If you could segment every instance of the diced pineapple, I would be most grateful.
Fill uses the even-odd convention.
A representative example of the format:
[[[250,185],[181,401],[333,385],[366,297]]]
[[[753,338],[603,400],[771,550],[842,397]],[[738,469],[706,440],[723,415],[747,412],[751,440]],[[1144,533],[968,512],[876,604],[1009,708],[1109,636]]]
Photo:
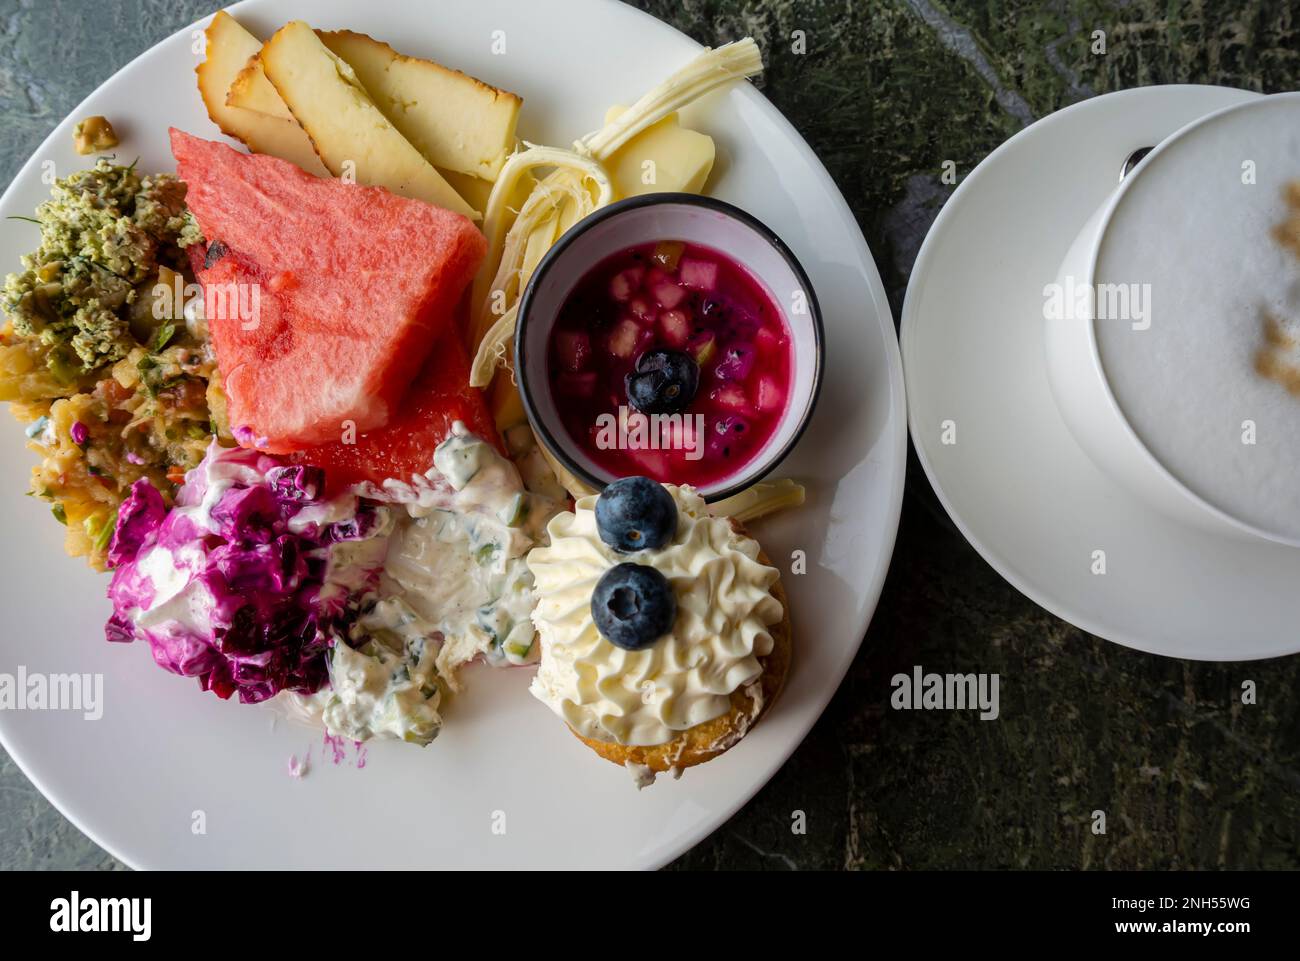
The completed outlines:
[[[743,389],[736,385],[728,385],[714,390],[712,394],[712,400],[720,407],[738,412],[751,413],[751,407]]]
[[[686,296],[686,291],[680,286],[669,280],[662,280],[653,287],[652,292],[655,298],[662,307],[671,309],[679,306]]]
[[[644,324],[653,325],[656,316],[656,312],[649,302],[643,297],[635,297],[629,302],[628,307],[631,314],[636,320]]]
[[[717,340],[714,331],[704,331],[693,336],[685,349],[694,357],[698,366],[703,367],[712,361],[716,353]]]
[[[664,338],[672,348],[681,348],[685,346],[691,335],[691,322],[683,311],[674,309],[665,311],[659,315],[659,322]]]
[[[644,273],[644,268],[638,267],[630,267],[621,271],[612,278],[610,284],[610,294],[617,301],[626,303],[640,287]]]
[[[679,268],[681,283],[686,287],[707,292],[715,288],[717,284],[718,272],[718,265],[714,262],[690,258],[683,258],[680,263]]]
[[[631,318],[625,318],[619,322],[610,335],[608,346],[611,353],[622,359],[630,359],[633,355],[642,332],[642,328]]]
[[[655,479],[665,479],[671,476],[667,452],[645,448],[641,449],[630,449],[625,452],[628,458],[635,462],[642,470],[645,475]]]
[[[765,412],[772,412],[780,410],[784,405],[785,398],[784,393],[773,376],[764,374],[758,379],[756,405],[759,410]]]
[[[754,344],[759,353],[763,355],[776,355],[782,343],[781,337],[768,327],[758,329],[754,337]]]

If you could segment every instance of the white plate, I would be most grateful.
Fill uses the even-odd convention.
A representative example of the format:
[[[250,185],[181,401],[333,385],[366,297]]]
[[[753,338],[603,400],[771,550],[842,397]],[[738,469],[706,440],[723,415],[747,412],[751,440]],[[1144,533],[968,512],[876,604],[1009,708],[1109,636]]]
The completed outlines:
[[[105,580],[62,554],[60,531],[41,502],[23,496],[32,457],[13,421],[0,428],[0,488],[6,524],[0,582],[6,617],[0,640],[0,671],[103,672],[106,710],[98,722],[59,712],[0,712],[0,740],[31,779],[79,827],[116,856],[137,867],[653,867],[667,862],[713,831],[761,787],[803,739],[836,689],[857,650],[877,601],[894,543],[903,489],[906,429],[901,367],[887,300],[866,244],[846,204],[813,152],[772,105],[752,88],[740,88],[689,111],[686,118],[715,136],[720,156],[710,192],[751,211],[781,234],[808,269],[826,314],[829,347],[826,380],[816,420],[780,473],[808,480],[810,501],[802,510],[761,524],[756,531],[773,557],[786,562],[796,548],[807,552],[809,574],[786,577],[796,630],[796,660],[785,693],[769,717],[729,755],[637,794],[627,773],[593,755],[526,691],[530,671],[474,668],[439,740],[425,751],[397,743],[372,743],[360,770],[352,750],[341,765],[323,759],[320,734],[271,718],[267,710],[226,703],[153,666],[144,645],[114,646],[102,640]],[[525,99],[520,134],[531,141],[564,145],[599,124],[610,102],[630,102],[698,52],[699,46],[666,25],[618,3],[589,0],[563,5],[476,0],[439,3],[249,1],[232,12],[264,37],[289,18],[302,18],[321,28],[354,28],[519,92]],[[28,215],[46,194],[40,163],[52,159],[62,174],[84,165],[70,147],[76,117],[106,114],[125,137],[119,152],[149,170],[175,169],[165,139],[168,124],[215,138],[194,86],[191,30],[184,30],[147,52],[108,81],[55,130],[0,201],[0,213]],[[12,269],[35,241],[26,224],[9,221],[0,232],[0,261]],[[300,781],[286,775],[287,760],[312,748],[312,772]],[[505,30],[506,55],[492,55],[493,32]]]
[[[926,240],[914,268],[903,312],[901,340],[908,386],[911,434],[920,460],[943,505],[968,540],[1008,581],[1040,605],[1086,631],[1131,647],[1164,655],[1207,660],[1246,660],[1300,651],[1300,551],[1268,543],[1230,540],[1186,528],[1141,503],[1099,471],[1076,443],[1060,416],[1046,377],[1043,337],[1043,286],[1053,281],[1066,250],[1086,219],[1116,187],[1121,164],[1132,150],[1157,143],[1189,121],[1257,94],[1224,88],[1180,85],[1129,90],[1088,100],[1043,119],[998,148],[970,174],[946,204]],[[1093,574],[1093,551],[1105,551],[1106,574]],[[942,443],[942,423],[956,423],[956,444]]]

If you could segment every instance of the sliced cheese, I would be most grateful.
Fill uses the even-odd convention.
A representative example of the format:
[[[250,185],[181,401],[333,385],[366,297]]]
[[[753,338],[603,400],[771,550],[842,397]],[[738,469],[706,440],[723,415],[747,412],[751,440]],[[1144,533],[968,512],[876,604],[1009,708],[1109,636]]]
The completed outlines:
[[[546,444],[538,444],[539,449],[561,485],[575,500],[584,497],[600,493],[588,483],[580,479],[559,462],[555,455],[551,453]]]
[[[228,105],[257,112],[272,117],[297,123],[292,114],[274,87],[266,77],[259,56],[255,52],[240,71],[228,90],[226,100]]]
[[[323,44],[309,25],[301,21],[292,21],[280,29],[263,47],[260,56],[265,74],[309,137],[324,164],[336,176],[353,176],[361,184],[382,186],[399,195],[416,198],[476,219],[479,215],[379,111],[353,69]]]
[[[519,424],[527,423],[527,417],[520,395],[509,370],[503,370],[495,377],[487,390],[490,408],[499,433],[504,435],[507,430]]]
[[[291,162],[316,176],[328,176],[329,172],[317,155],[307,134],[295,120],[278,118],[227,104],[227,95],[236,77],[261,48],[261,42],[225,11],[219,11],[206,29],[206,58],[196,69],[198,88],[210,118],[225,134],[242,142],[253,152],[271,155]]]
[[[438,172],[474,210],[485,211],[492,189],[492,183],[479,177],[472,176],[445,168],[437,167]]]
[[[385,43],[359,33],[344,30],[320,33],[323,44],[352,67],[361,83],[382,113],[434,166],[493,181],[516,142],[515,131],[522,98],[431,61],[404,56]]]
[[[701,193],[716,158],[712,137],[680,126],[677,114],[671,114],[634,137],[616,151],[605,163],[618,195],[624,197],[657,192],[678,192]],[[610,124],[628,108],[614,105],[606,114],[605,123]]]
[[[266,76],[259,57],[260,43],[257,52],[250,57],[229,88],[226,99],[227,105],[286,121],[298,128],[297,122],[279,94]],[[481,211],[486,206],[492,187],[491,182],[473,176],[438,168],[438,172],[473,209]],[[315,152],[310,146],[310,140],[303,131],[302,140],[306,142],[314,158]],[[328,173],[315,157],[322,176]]]
[[[287,120],[297,126],[297,122],[272,83],[267,79],[259,57],[255,53],[237,75],[229,90],[226,100],[227,104],[271,117]],[[443,168],[436,167],[437,171],[474,210],[482,211],[487,204],[493,184],[479,177]]]

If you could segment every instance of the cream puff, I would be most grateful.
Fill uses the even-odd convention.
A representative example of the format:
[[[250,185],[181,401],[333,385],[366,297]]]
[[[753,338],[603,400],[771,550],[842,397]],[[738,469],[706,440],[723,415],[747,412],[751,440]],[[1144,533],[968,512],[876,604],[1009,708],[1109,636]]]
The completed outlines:
[[[535,548],[528,557],[537,602],[532,615],[541,645],[540,665],[530,689],[596,753],[649,781],[656,773],[680,771],[718,756],[744,737],[775,700],[784,683],[791,659],[791,622],[779,572],[739,523],[710,515],[702,498],[690,487],[676,487],[637,477],[614,482],[601,495],[579,498],[573,511],[559,514],[548,524],[549,546]]]

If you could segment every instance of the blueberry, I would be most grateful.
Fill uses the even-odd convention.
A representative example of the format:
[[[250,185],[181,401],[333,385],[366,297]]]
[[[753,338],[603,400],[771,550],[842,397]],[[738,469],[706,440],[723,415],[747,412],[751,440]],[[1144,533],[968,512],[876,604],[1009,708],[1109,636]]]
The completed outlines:
[[[597,583],[591,602],[592,615],[599,632],[614,645],[628,651],[637,651],[648,647],[671,630],[676,614],[676,600],[670,584],[664,576],[654,568],[632,563],[622,563],[608,570]]]
[[[670,541],[676,531],[677,509],[673,498],[661,484],[643,476],[632,476],[617,480],[606,487],[597,500],[595,508],[596,522],[600,539],[617,551],[625,553],[648,549],[657,549]]]
[[[625,377],[625,386],[628,402],[639,411],[650,413],[659,411],[660,393],[664,385],[662,374],[653,372],[631,373]]]
[[[638,411],[648,414],[669,414],[683,411],[694,398],[698,388],[699,368],[694,358],[681,350],[657,349],[645,352],[638,361],[636,371],[626,376],[625,385],[629,401]]]

